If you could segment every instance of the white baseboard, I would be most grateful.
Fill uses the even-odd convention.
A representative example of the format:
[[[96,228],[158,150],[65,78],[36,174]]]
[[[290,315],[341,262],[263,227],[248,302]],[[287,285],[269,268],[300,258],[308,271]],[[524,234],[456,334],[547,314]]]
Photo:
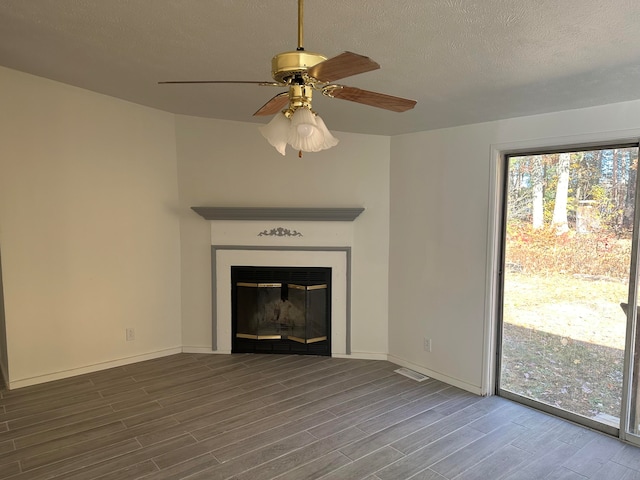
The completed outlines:
[[[337,358],[359,359],[368,360],[388,360],[388,354],[365,352],[354,352],[353,350],[351,354],[332,354],[332,357]]]
[[[39,376],[16,380],[11,382],[7,381],[7,388],[11,390],[76,376],[130,364],[153,359],[181,353],[182,347],[173,347],[175,348],[166,349],[139,355],[124,358],[77,368],[61,371]]]
[[[387,360],[387,354],[364,352],[352,352],[352,354],[334,354],[330,355],[335,358],[361,359],[370,360]],[[231,351],[223,350],[218,350],[214,351],[209,347],[184,346],[182,349],[182,353],[207,354],[231,354]]]
[[[405,367],[437,380],[439,380],[445,383],[462,389],[477,395],[482,395],[482,388],[476,385],[470,384],[461,380],[436,372],[421,366],[389,354],[388,359],[389,361],[403,367]]]
[[[184,346],[171,348],[92,365],[67,370],[29,378],[21,379],[9,382],[3,364],[0,368],[7,382],[7,388],[11,390],[75,376],[144,361],[180,353],[213,354],[228,354],[232,352],[220,350],[214,351],[209,347]],[[405,367],[451,385],[478,395],[482,395],[481,387],[450,377],[397,357],[381,353],[363,352],[353,352],[349,354],[332,354],[334,358],[362,359],[367,360],[387,360],[400,366]]]
[[[130,364],[181,353],[198,353],[214,355],[230,355],[231,351],[219,350],[211,350],[211,347],[187,347],[176,347],[110,361],[38,376],[7,382],[7,388],[10,390],[53,381],[99,371]],[[353,352],[349,355],[343,354],[332,354],[333,358],[348,358],[362,360],[387,360],[400,366],[405,367],[459,388],[478,395],[482,395],[482,388],[452,377],[442,374],[395,356],[382,353],[362,352]],[[4,366],[0,364],[0,368],[6,380],[8,376],[4,370]]]
[[[182,353],[205,354],[230,354],[232,351],[222,350],[212,350],[211,347],[206,347],[186,346],[182,346]]]

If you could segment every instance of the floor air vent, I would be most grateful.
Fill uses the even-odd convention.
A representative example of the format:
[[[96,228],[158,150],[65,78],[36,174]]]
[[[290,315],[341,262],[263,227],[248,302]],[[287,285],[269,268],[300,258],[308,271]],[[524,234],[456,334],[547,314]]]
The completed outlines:
[[[400,368],[396,370],[393,371],[395,372],[416,381],[421,382],[426,380],[430,378],[429,377],[407,368]]]

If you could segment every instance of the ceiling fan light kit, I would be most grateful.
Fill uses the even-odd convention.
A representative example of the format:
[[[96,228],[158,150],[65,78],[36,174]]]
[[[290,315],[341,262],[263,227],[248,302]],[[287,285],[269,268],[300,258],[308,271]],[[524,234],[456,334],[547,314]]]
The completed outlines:
[[[298,50],[278,54],[272,58],[272,75],[274,82],[232,81],[176,81],[158,82],[163,84],[182,83],[192,84],[213,83],[238,83],[285,87],[289,91],[277,94],[257,111],[254,116],[276,115],[267,125],[259,127],[260,132],[279,153],[285,156],[287,144],[299,152],[301,158],[303,152],[316,152],[336,146],[339,141],[330,132],[323,121],[312,109],[312,90],[320,91],[326,97],[341,99],[398,112],[403,112],[413,108],[417,102],[411,100],[333,83],[340,79],[381,68],[379,64],[367,57],[350,52],[346,52],[331,58],[318,54],[304,51],[303,44],[303,0],[298,0]]]
[[[286,145],[288,144],[295,150],[302,152],[316,152],[330,148],[336,145],[340,141],[330,133],[322,119],[307,108],[299,108],[288,118],[287,113],[279,113],[266,125],[258,128],[267,141],[282,155],[286,155]]]
[[[275,115],[269,123],[259,129],[262,134],[273,147],[282,155],[286,155],[286,145],[288,144],[302,156],[302,152],[316,152],[336,146],[338,141],[328,130],[323,120],[311,109],[312,87],[307,85],[291,85],[289,91],[289,108]],[[274,66],[277,60],[278,55],[274,60]]]

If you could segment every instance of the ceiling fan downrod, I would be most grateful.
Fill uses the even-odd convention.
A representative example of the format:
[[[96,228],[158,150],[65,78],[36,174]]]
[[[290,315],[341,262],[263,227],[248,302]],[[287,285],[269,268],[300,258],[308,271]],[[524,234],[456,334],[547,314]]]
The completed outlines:
[[[303,26],[304,4],[304,0],[298,0],[298,44],[297,51],[304,51],[303,40]]]

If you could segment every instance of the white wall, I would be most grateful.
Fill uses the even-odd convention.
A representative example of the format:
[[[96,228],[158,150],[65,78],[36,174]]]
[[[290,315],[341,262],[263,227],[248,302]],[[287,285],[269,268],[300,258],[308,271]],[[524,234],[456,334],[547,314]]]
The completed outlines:
[[[180,348],[180,261],[177,178],[174,115],[161,112],[0,67],[0,229],[10,381],[12,388],[167,353]],[[126,327],[136,328],[136,341],[125,342]]]
[[[492,221],[490,196],[495,185],[496,151],[625,138],[640,135],[640,101],[391,137],[338,133],[339,147],[300,159],[291,151],[283,158],[264,141],[254,124],[175,116],[0,67],[0,225],[7,348],[11,387],[20,386],[186,349],[211,349],[211,317],[210,224],[189,209],[193,206],[225,206],[336,207],[363,206],[367,210],[354,222],[352,288],[352,351],[358,355],[390,359],[478,393],[486,392],[488,299],[487,239]],[[125,342],[124,328],[135,327],[137,340]],[[425,335],[433,340],[433,352],[422,349]]]
[[[495,208],[492,194],[497,183],[496,166],[499,151],[625,139],[640,135],[640,101],[618,104],[432,131],[394,137],[391,142],[390,287],[389,353],[391,359],[477,393],[487,393],[490,387],[486,328],[493,320],[489,315],[491,264],[488,257],[487,238],[495,219],[492,214]],[[423,337],[432,338],[432,353],[423,349]]]
[[[365,207],[365,212],[354,222],[354,237],[352,281],[352,352],[357,355],[384,358],[387,352],[389,184],[389,137],[336,133],[341,143],[332,149],[298,158],[296,152],[289,151],[284,158],[262,138],[255,124],[233,122],[177,116],[177,132],[181,218],[183,343],[186,349],[195,351],[211,349],[211,318],[210,223],[189,209],[193,206],[348,207]]]

